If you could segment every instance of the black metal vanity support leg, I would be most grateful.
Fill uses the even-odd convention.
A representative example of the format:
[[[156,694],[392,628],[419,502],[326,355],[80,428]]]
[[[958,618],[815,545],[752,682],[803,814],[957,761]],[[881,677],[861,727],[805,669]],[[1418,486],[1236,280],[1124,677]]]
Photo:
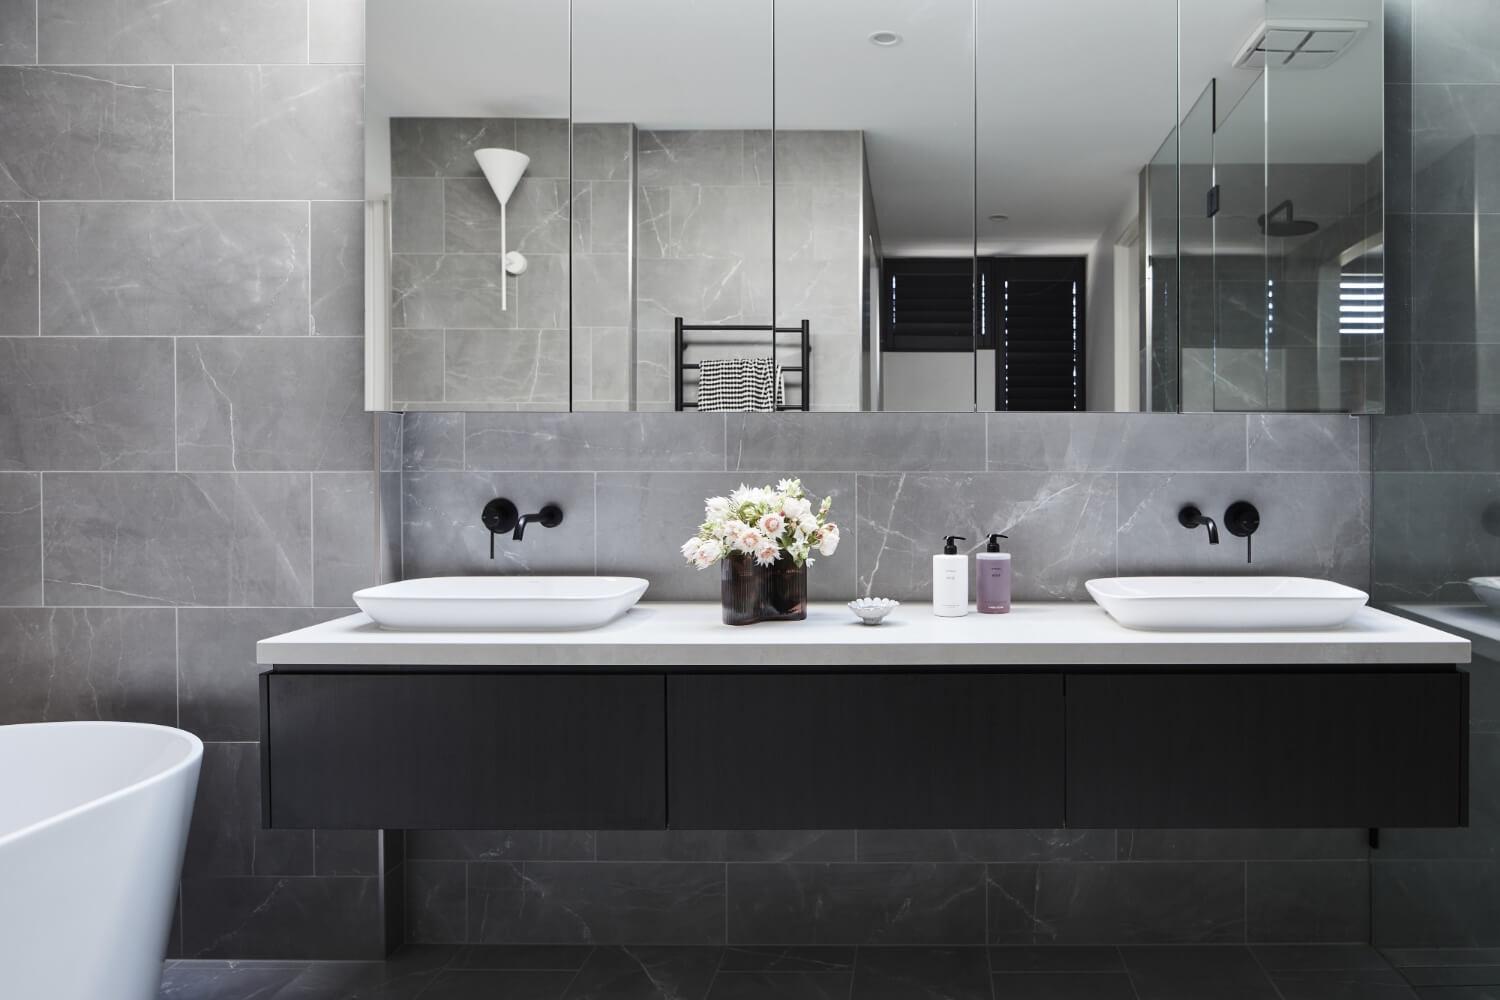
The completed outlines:
[[[1372,827],[1368,829],[1368,845],[1371,850],[1378,850],[1380,846],[1380,829]]]

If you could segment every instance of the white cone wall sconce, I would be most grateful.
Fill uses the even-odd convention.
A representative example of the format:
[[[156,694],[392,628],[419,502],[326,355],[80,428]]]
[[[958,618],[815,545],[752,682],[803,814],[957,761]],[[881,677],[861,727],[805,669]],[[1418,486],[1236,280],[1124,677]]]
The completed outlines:
[[[526,258],[520,252],[506,251],[506,214],[508,202],[529,163],[529,157],[515,150],[500,148],[486,148],[475,151],[476,160],[501,205],[501,246],[503,269],[509,275],[519,275],[525,272],[528,266]],[[507,307],[505,282],[502,278],[502,311]]]

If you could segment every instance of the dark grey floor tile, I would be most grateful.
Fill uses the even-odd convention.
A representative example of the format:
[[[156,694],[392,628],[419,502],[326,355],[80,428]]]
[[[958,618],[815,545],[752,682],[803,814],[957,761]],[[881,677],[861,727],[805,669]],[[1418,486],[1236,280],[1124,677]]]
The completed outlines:
[[[1279,1000],[1276,991],[1247,947],[1187,946],[1183,947],[1133,947],[1120,949],[1139,1000]]]
[[[303,965],[267,965],[186,963],[164,971],[159,996],[163,1000],[272,1000],[305,970]]]
[[[432,984],[421,994],[422,1000],[520,1000],[560,1000],[576,973],[570,972],[528,971],[483,971],[450,970],[440,973]]]
[[[816,972],[853,971],[857,950],[853,947],[821,946],[742,946],[725,948],[719,972]]]
[[[1284,1000],[1415,1000],[1415,996],[1410,986],[1393,970],[1378,971],[1318,971],[1274,974],[1271,979]]]
[[[576,971],[583,967],[593,950],[589,947],[558,945],[471,945],[459,947],[449,966],[456,970],[491,970]]]
[[[1422,1000],[1500,1000],[1500,987],[1477,986],[1479,987],[1430,987],[1416,989],[1416,995]]]
[[[1411,985],[1420,987],[1461,986],[1500,986],[1500,965],[1451,965],[1447,966],[1422,966],[1401,968],[1400,973]]]
[[[940,947],[860,948],[856,962],[853,995],[858,1000],[990,1000],[990,991],[988,958],[985,949],[973,947],[944,948]]]
[[[707,947],[609,947],[594,950],[566,993],[566,1000],[592,1000],[618,997],[622,1000],[704,1000],[720,961],[720,949]]]
[[[1129,977],[1122,973],[1033,972],[1029,973],[1004,973],[993,976],[994,1000],[1134,1000],[1135,996]]]
[[[1388,970],[1390,966],[1377,950],[1367,945],[1357,944],[1312,944],[1308,945],[1260,945],[1252,947],[1252,952],[1268,972],[1336,971],[1358,970],[1373,971]]]
[[[751,972],[745,971],[721,972],[716,976],[707,1000],[846,1000],[850,995],[852,974],[848,972]]]
[[[317,962],[310,966],[275,996],[275,1000],[416,1000],[434,981],[440,973],[440,968],[404,964],[399,961],[386,962]]]
[[[1117,948],[1110,946],[994,946],[989,951],[991,968],[996,973],[1023,972],[1071,972],[1084,973],[1107,972],[1124,972],[1124,965]]]
[[[1500,965],[1500,948],[1452,948],[1435,947],[1431,948],[1389,948],[1381,950],[1384,957],[1399,970],[1411,966]]]

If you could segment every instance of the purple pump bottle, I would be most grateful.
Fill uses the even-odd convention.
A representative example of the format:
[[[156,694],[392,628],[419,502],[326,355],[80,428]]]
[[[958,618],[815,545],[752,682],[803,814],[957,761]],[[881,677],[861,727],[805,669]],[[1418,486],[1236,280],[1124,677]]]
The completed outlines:
[[[991,533],[984,551],[976,554],[977,580],[977,605],[979,613],[1002,614],[1011,612],[1012,564],[1010,553],[1001,552],[998,540],[1007,536],[1000,533]]]

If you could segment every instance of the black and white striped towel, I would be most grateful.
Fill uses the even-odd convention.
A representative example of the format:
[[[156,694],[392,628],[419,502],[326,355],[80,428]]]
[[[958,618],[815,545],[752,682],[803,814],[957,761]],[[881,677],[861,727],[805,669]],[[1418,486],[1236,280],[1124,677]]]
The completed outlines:
[[[785,397],[784,378],[781,366],[769,358],[730,358],[726,359],[706,359],[700,362],[696,403],[698,411],[773,412],[782,404]]]

